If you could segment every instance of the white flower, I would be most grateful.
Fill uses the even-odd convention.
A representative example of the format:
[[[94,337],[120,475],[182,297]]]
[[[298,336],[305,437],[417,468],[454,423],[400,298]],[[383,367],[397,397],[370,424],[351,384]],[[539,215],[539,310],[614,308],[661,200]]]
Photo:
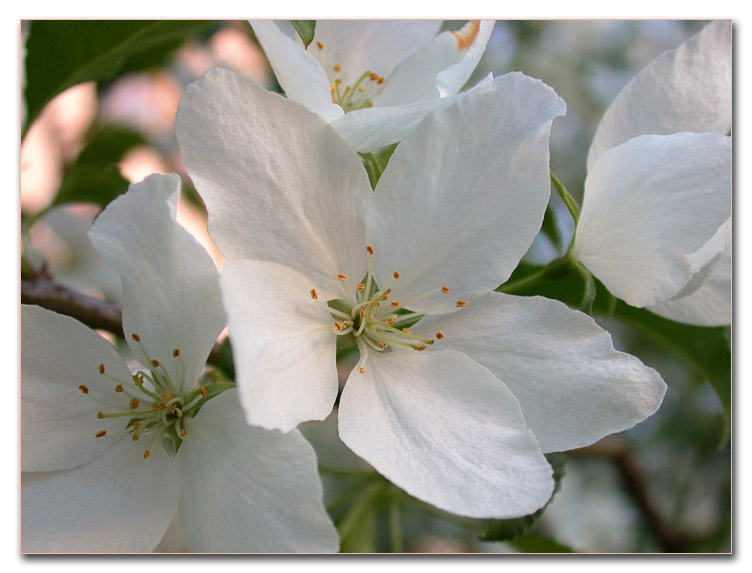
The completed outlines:
[[[121,275],[123,282],[123,327],[131,350],[144,366],[134,374],[109,343],[76,320],[33,306],[22,306],[22,551],[27,552],[142,552],[154,550],[176,514],[193,550],[218,552],[285,551],[337,551],[337,534],[324,509],[313,449],[297,432],[286,434],[247,427],[234,388],[212,397],[220,387],[196,385],[208,354],[224,323],[217,271],[205,250],[175,220],[180,177],[155,175],[138,184],[108,206],[88,233],[98,251]]]
[[[531,513],[547,502],[553,488],[552,472],[542,453],[574,448],[629,427],[653,413],[660,403],[665,387],[658,374],[630,356],[614,351],[609,335],[585,315],[545,298],[522,298],[490,292],[507,279],[539,231],[549,196],[548,137],[553,118],[565,112],[564,102],[545,84],[517,73],[496,78],[492,92],[475,94],[431,114],[398,146],[373,193],[357,154],[317,115],[230,72],[217,69],[189,87],[179,109],[176,128],[184,163],[207,205],[212,236],[227,258],[220,278],[235,353],[240,396],[248,422],[287,431],[306,420],[326,418],[338,393],[335,357],[338,335],[354,335],[362,357],[347,380],[339,406],[339,433],[345,443],[391,481],[417,497],[451,512],[476,517],[512,517]]]
[[[494,21],[470,21],[458,32],[439,32],[441,21],[342,21],[318,20],[314,40],[306,50],[290,24],[279,23],[282,29],[270,21],[251,21],[251,25],[286,95],[324,118],[356,151],[367,152],[400,141],[414,129],[427,113],[436,108],[449,105],[469,92],[457,95],[469,78],[480,60],[493,29]],[[473,90],[491,90],[491,80],[489,76]]]
[[[577,228],[573,253],[614,294],[633,306],[646,307],[671,319],[698,325],[722,325],[730,323],[731,287],[730,219],[731,199],[731,95],[731,27],[728,21],[714,21],[676,50],[660,55],[631,81],[608,108],[598,128],[590,150],[583,205]]]

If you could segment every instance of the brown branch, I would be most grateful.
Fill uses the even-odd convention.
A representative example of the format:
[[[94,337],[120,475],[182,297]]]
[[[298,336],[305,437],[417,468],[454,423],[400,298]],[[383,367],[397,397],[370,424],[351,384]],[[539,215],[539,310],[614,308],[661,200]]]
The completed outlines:
[[[45,275],[36,275],[45,277],[34,280],[21,280],[21,303],[36,305],[74,318],[93,329],[99,329],[104,330],[123,338],[122,314],[120,309],[97,299],[80,293],[63,285],[56,283]],[[219,345],[215,344],[207,358],[207,362],[216,365],[219,355]]]
[[[21,280],[21,303],[26,304],[33,304],[74,318],[91,328],[105,330],[123,338],[122,321],[122,315],[120,309],[89,296],[85,295],[45,278],[38,280]]]
[[[645,521],[665,552],[676,553],[685,552],[689,539],[681,533],[674,530],[651,501],[648,490],[648,482],[642,469],[633,456],[626,441],[616,436],[609,436],[592,445],[567,453],[574,457],[595,457],[604,458],[614,463],[620,475],[628,493],[639,509]]]

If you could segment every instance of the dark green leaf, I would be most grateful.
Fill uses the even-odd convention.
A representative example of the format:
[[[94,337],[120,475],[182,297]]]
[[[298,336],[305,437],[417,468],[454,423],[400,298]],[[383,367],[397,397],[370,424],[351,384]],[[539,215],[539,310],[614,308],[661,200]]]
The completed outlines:
[[[558,229],[554,210],[549,205],[546,210],[541,229],[541,232],[546,236],[557,251],[561,250],[562,244],[562,238]]]
[[[544,537],[535,533],[530,532],[508,542],[521,551],[527,553],[574,553],[573,549],[558,542],[552,539]]]
[[[564,467],[566,460],[566,456],[562,453],[554,453],[545,455],[553,469],[553,475],[555,482],[555,487],[551,497],[545,506],[534,513],[520,518],[503,520],[489,520],[485,529],[480,535],[481,541],[503,541],[517,538],[527,531],[540,517],[559,489],[561,481],[564,475]]]
[[[85,146],[79,154],[76,160],[76,164],[86,164],[99,163],[112,164],[119,163],[128,151],[132,148],[146,143],[144,137],[139,133],[129,128],[115,125],[109,125],[99,129],[91,134]]]
[[[64,203],[83,202],[93,203],[103,207],[113,199],[127,190],[129,182],[121,175],[117,165],[106,165],[98,164],[90,164],[76,165],[66,174],[55,198],[52,206]]]
[[[231,380],[235,380],[235,373],[233,355],[230,339],[228,336],[221,344],[218,349],[215,359],[213,361],[213,365],[220,369],[225,376]]]
[[[31,22],[26,50],[26,86],[24,94],[27,107],[27,116],[24,133],[51,99],[70,87],[86,81],[99,81],[112,78],[126,68],[132,69],[136,66],[128,64],[145,53],[152,54],[148,62],[153,62],[157,53],[161,50],[163,54],[174,49],[194,33],[209,26],[212,22],[202,21],[114,21],[38,20]]]
[[[314,39],[316,22],[315,20],[290,20],[291,24],[297,32],[303,43],[306,49]]]

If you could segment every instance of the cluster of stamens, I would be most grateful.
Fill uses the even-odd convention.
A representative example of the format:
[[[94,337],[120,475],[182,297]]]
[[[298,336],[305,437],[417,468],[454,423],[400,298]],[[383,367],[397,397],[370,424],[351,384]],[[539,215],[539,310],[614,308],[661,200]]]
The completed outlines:
[[[180,375],[179,380],[172,380],[168,370],[157,360],[150,357],[141,343],[141,337],[134,332],[131,337],[138,345],[150,366],[148,371],[139,370],[128,380],[122,380],[110,374],[103,363],[98,365],[98,374],[114,382],[115,398],[96,399],[84,384],[77,387],[83,394],[104,406],[111,411],[99,411],[96,415],[98,419],[119,418],[126,418],[127,422],[123,432],[130,434],[133,441],[137,441],[143,436],[149,435],[151,439],[143,454],[144,459],[149,457],[158,443],[169,433],[177,443],[188,435],[184,425],[184,418],[207,394],[205,387],[200,387],[197,395],[188,402],[185,390],[185,366],[179,349],[173,349],[172,357],[178,363]],[[99,430],[94,437],[101,438],[107,436],[106,430]],[[120,437],[120,433],[113,437]]]
[[[370,70],[364,72],[350,85],[343,86],[343,81],[342,77],[336,77],[342,72],[342,65],[338,63],[331,68],[335,75],[335,79],[330,83],[332,102],[338,105],[346,112],[354,111],[358,109],[369,108],[373,106],[373,98],[382,90],[385,78]],[[316,42],[318,50],[321,51],[325,48],[324,44],[320,42]]]
[[[353,335],[361,355],[357,368],[363,374],[369,350],[381,353],[394,348],[407,348],[417,351],[424,351],[427,347],[444,338],[444,332],[436,332],[433,339],[415,335],[409,328],[425,315],[409,310],[409,304],[420,298],[438,293],[450,294],[450,287],[444,286],[422,294],[402,303],[398,300],[391,299],[392,291],[390,287],[391,281],[400,279],[400,273],[395,270],[380,289],[373,280],[373,271],[370,258],[373,254],[373,248],[369,246],[365,248],[369,256],[368,270],[364,283],[357,284],[354,304],[344,288],[342,289],[350,308],[349,312],[328,306],[327,310],[337,319],[333,324],[333,330],[337,336]],[[342,284],[348,279],[343,273],[336,276]],[[459,308],[466,306],[466,301],[458,300],[455,305]],[[309,295],[314,299],[318,299],[318,293],[313,288]]]

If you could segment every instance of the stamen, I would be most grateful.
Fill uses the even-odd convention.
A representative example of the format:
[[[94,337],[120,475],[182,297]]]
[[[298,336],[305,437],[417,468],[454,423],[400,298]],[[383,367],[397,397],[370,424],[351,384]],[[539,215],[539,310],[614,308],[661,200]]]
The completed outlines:
[[[442,286],[440,290],[441,290],[441,292],[445,294],[449,294],[451,292],[448,286]]]
[[[319,50],[323,50],[325,46],[324,45],[322,42],[318,41],[316,43]]]
[[[388,346],[387,345],[385,342],[382,341],[379,341],[378,346],[378,348],[383,350],[384,349]]]
[[[411,332],[409,328],[406,327],[402,329],[402,333],[403,332],[406,334],[411,334]]]
[[[180,356],[180,350],[176,348],[176,349],[173,350],[173,357],[178,358],[176,357]]]
[[[134,333],[131,336],[132,340],[133,340],[136,342],[140,342],[141,340],[140,336],[138,334]]]
[[[373,255],[374,253],[374,251],[372,247],[370,246],[366,246],[366,250],[369,255]]]
[[[456,305],[459,308],[465,307],[467,304],[467,302],[463,300],[457,300]]]
[[[335,72],[339,72],[341,70],[341,66],[338,62],[333,68],[333,69]]]
[[[147,458],[151,455],[151,454],[149,450],[145,448],[143,456],[145,460]]]
[[[124,390],[123,385],[121,384],[117,384],[114,389],[116,393],[122,393]]]
[[[356,290],[359,292],[363,292],[365,288],[365,285],[361,283],[360,282],[357,286],[356,284]]]
[[[435,335],[436,339],[438,339],[440,340],[444,338],[444,333],[441,331],[437,331]]]
[[[207,391],[205,387],[203,386],[199,388],[199,393],[200,393],[202,397],[206,397],[207,393]]]
[[[345,274],[340,273],[340,274],[337,275],[338,280],[343,281],[343,282],[347,280],[347,278]]]
[[[398,301],[395,300],[390,303],[393,308],[399,307],[399,301]]]
[[[105,368],[104,364],[100,363],[98,366],[98,370],[100,375],[103,375],[105,372]]]
[[[160,366],[160,362],[158,360],[154,359],[150,360],[151,365],[156,368]]]
[[[138,407],[140,403],[138,398],[132,397],[129,403],[130,408],[134,410]]]
[[[422,345],[419,345],[413,346],[414,349],[418,351],[422,351],[426,350],[426,346],[421,344]]]
[[[106,430],[99,430],[95,435],[96,438],[100,438],[105,436],[106,434]]]
[[[400,273],[398,271],[394,271],[392,275],[394,279],[399,279],[400,277]]]
[[[79,385],[78,388],[83,394],[87,394],[89,393],[89,389],[86,386],[82,384],[83,385]]]
[[[315,288],[309,291],[311,298],[315,300],[316,299],[318,299],[318,294]]]
[[[396,317],[392,317],[388,319],[387,319],[386,323],[390,326],[392,326],[396,320]]]
[[[372,81],[377,81],[379,77],[378,74],[371,72],[368,77]]]

